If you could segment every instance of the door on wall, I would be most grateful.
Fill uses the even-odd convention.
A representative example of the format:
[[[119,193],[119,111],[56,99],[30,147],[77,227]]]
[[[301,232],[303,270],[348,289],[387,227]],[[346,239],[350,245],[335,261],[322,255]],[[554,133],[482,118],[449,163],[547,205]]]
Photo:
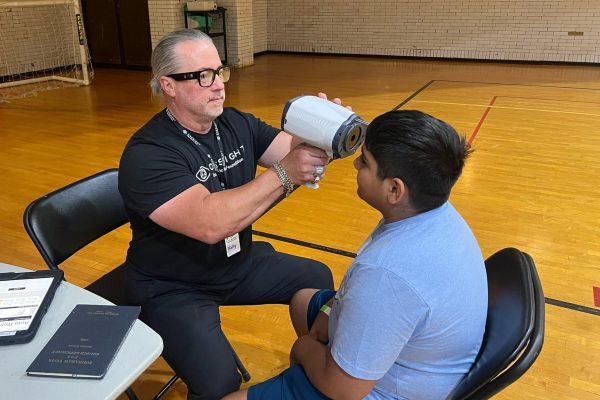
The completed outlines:
[[[137,68],[150,68],[151,42],[148,8],[148,0],[82,0],[82,6],[87,37],[93,65],[102,66],[117,66]]]

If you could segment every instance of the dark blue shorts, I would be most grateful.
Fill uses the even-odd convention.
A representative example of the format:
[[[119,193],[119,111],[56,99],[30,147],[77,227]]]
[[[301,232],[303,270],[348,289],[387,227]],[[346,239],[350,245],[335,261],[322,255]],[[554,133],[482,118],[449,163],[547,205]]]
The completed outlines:
[[[295,365],[287,369],[277,376],[249,388],[247,398],[249,400],[309,400],[313,399],[318,400],[329,400],[329,398],[320,393],[309,381],[303,369],[300,365]],[[309,303],[307,311],[307,319],[309,330],[312,325],[322,305],[326,303],[335,295],[335,291],[326,289],[322,289],[315,293]]]

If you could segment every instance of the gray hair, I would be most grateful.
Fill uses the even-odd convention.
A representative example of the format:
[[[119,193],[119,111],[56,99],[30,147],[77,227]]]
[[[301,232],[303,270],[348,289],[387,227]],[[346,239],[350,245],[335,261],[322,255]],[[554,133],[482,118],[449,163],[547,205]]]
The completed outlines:
[[[193,40],[202,41],[208,41],[212,42],[212,39],[206,34],[199,30],[193,29],[179,29],[164,36],[153,50],[151,61],[152,69],[152,76],[150,83],[153,97],[158,98],[162,98],[163,94],[160,84],[160,77],[171,74],[176,73],[179,66],[180,61],[176,54],[175,49],[179,43]]]

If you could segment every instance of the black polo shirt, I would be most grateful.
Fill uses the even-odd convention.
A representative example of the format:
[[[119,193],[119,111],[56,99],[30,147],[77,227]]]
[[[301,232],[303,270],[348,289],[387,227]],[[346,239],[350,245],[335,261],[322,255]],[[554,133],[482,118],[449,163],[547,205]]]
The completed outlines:
[[[163,228],[147,217],[161,205],[194,185],[202,184],[211,192],[220,191],[222,181],[227,189],[238,187],[254,179],[258,161],[279,131],[250,114],[243,113],[233,108],[224,108],[223,114],[216,119],[224,158],[217,143],[214,126],[208,134],[198,134],[188,130],[189,136],[184,133],[179,125],[171,120],[164,109],[133,135],[126,146],[120,161],[119,176],[119,190],[122,196],[131,222],[132,238],[127,256],[128,267],[151,277],[162,279],[173,279],[210,285],[216,289],[231,287],[245,274],[246,257],[251,247],[251,225],[240,232],[241,251],[231,257],[227,257],[223,240],[219,244],[210,245]],[[217,214],[210,218],[220,219],[223,215]]]

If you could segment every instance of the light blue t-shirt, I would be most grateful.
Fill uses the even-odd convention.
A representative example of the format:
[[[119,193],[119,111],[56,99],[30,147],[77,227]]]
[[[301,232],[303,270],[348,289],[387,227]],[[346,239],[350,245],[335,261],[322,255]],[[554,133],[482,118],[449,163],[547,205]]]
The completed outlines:
[[[346,372],[356,378],[379,381],[365,399],[444,399],[469,369],[479,350],[484,332],[487,310],[487,282],[483,257],[473,233],[457,211],[448,202],[438,208],[397,222],[378,225],[362,248],[347,272],[335,298],[329,322],[329,333],[332,355],[338,365]]]

